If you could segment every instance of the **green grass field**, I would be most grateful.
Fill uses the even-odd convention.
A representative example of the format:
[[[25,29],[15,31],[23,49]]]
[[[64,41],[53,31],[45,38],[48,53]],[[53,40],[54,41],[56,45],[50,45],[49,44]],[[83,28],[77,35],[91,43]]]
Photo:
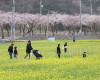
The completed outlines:
[[[11,43],[0,44],[0,80],[100,80],[100,40],[77,40],[75,43],[70,40],[64,41],[66,40],[58,40],[54,43],[55,42],[43,41],[32,42],[32,45],[34,49],[38,49],[41,53],[43,55],[43,59],[39,60],[36,60],[35,56],[32,56],[30,61],[28,56],[24,61],[24,57],[26,54],[26,46],[27,42],[15,42],[14,45],[18,47],[18,58],[17,60],[13,58],[11,61],[9,58],[8,51],[8,47],[9,47]],[[59,59],[56,52],[56,48],[58,43],[62,44],[61,45],[61,58]],[[69,43],[68,44],[68,49],[67,53],[64,53],[62,48],[65,42]],[[87,57],[84,59],[83,60],[82,55],[84,51],[86,51]]]

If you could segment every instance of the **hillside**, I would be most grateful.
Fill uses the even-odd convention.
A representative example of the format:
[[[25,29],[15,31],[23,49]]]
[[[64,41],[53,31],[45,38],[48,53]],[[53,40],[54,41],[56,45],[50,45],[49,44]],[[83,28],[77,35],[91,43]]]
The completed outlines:
[[[80,8],[79,3],[80,3],[79,0],[42,0],[42,4],[44,5],[43,10],[43,14],[47,14],[48,10],[50,11],[62,13],[73,14],[78,14],[80,9],[78,8]],[[39,13],[40,8],[39,3],[40,0],[15,0],[16,2],[16,12],[22,12],[20,13],[24,12],[35,13]],[[9,11],[13,10],[12,9],[12,1],[14,0],[0,0],[0,10]],[[90,4],[89,0],[82,0],[82,13],[90,13]],[[100,5],[100,0],[93,0],[93,14],[99,14],[100,12],[100,7],[99,3]]]

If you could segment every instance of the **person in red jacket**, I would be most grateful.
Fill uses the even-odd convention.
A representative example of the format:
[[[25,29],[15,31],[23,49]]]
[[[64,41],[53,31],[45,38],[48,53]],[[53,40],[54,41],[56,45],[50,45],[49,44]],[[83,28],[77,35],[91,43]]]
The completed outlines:
[[[14,47],[14,58],[18,59],[17,58],[18,56],[17,47]]]

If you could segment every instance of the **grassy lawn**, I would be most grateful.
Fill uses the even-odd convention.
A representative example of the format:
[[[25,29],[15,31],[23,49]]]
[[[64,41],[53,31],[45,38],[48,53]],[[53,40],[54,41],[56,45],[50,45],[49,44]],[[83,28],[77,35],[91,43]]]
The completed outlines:
[[[10,43],[0,44],[0,80],[99,80],[100,78],[100,40],[77,40],[75,43],[70,40],[58,40],[54,43],[55,42],[43,41],[32,42],[32,46],[34,49],[38,49],[41,53],[43,55],[43,59],[39,60],[36,60],[35,56],[32,56],[30,61],[28,56],[24,61],[24,57],[26,54],[26,46],[27,42],[15,42],[14,45],[18,47],[18,60],[14,59],[14,57],[11,61],[9,58],[8,52],[8,48],[10,45]],[[56,52],[56,48],[58,43],[62,44],[61,45],[61,58],[59,59]],[[68,50],[66,54],[65,52],[64,54],[63,49],[62,49],[65,42],[67,42],[68,46]],[[86,51],[87,57],[84,59],[83,60],[82,55],[84,51]]]

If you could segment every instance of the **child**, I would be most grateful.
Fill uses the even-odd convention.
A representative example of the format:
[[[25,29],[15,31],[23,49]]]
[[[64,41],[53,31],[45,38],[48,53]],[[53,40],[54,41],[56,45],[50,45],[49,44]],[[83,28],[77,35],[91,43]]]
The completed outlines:
[[[14,58],[18,59],[17,58],[18,56],[17,47],[14,47]]]
[[[60,57],[61,52],[60,49],[60,44],[58,44],[57,48],[57,52],[59,59]]]

